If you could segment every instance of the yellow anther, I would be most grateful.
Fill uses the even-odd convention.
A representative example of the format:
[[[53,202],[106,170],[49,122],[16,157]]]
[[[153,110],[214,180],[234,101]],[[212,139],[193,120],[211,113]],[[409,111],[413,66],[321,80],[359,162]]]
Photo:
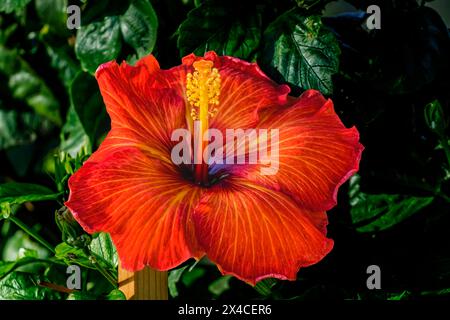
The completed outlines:
[[[188,73],[186,77],[186,91],[187,99],[192,107],[191,112],[191,117],[195,120],[201,120],[205,122],[208,120],[204,117],[211,117],[215,115],[217,111],[208,110],[210,105],[215,106],[219,105],[219,101],[221,86],[221,81],[218,69],[213,67],[213,62],[208,60],[200,60],[193,63],[194,71],[193,73]]]

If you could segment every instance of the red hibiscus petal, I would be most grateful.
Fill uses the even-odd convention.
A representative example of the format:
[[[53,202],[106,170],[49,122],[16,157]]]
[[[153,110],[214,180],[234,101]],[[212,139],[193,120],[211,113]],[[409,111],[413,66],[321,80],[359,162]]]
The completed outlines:
[[[268,277],[273,277],[292,280],[296,279],[296,274],[299,268],[317,263],[332,249],[333,241],[325,237],[326,214],[322,212],[311,212],[298,206],[291,198],[279,192],[260,186],[241,178],[232,178],[224,180],[208,189],[193,213],[192,218],[197,239],[199,246],[203,248],[209,258],[218,265],[219,269],[225,274],[230,274],[253,285],[258,281]]]
[[[186,127],[184,100],[175,91],[170,89],[152,88],[146,84],[160,72],[155,60],[150,56],[138,62],[135,68],[124,63],[120,66],[114,62],[107,63],[100,67],[96,74],[100,89],[107,111],[111,118],[111,125],[112,129],[98,151],[91,157],[89,161],[99,161],[117,148],[130,147],[136,147],[166,161],[170,161],[170,153],[174,143],[170,140],[173,130]]]
[[[131,271],[142,269],[146,264],[158,270],[165,270],[175,267],[194,255],[198,256],[202,254],[192,249],[196,247],[188,219],[192,208],[197,204],[201,192],[200,188],[182,179],[181,175],[177,168],[150,157],[136,148],[127,148],[115,152],[101,162],[87,162],[69,179],[70,197],[65,204],[88,233],[102,231],[110,233],[115,244],[123,267]]]
[[[210,120],[210,127],[218,129],[224,132],[227,128],[234,129],[240,128],[244,129],[253,127],[257,124],[258,118],[257,112],[259,108],[265,108],[283,105],[287,100],[287,96],[290,90],[288,86],[284,85],[279,85],[267,77],[261,70],[256,63],[250,63],[233,57],[225,56],[218,57],[215,52],[207,52],[204,57],[197,57],[192,54],[183,58],[183,64],[191,70],[193,62],[200,59],[204,59],[213,61],[215,66],[219,71],[221,78],[221,87],[220,96],[217,114]]]
[[[335,112],[331,100],[325,100],[319,92],[310,89],[302,95],[294,105],[276,109],[266,109],[261,112],[261,121],[257,128],[279,129],[279,159],[271,161],[273,166],[278,167],[278,171],[273,175],[262,175],[260,170],[268,164],[246,165],[237,165],[232,168],[233,174],[246,178],[270,188],[284,192],[290,195],[302,206],[308,209],[316,211],[328,210],[336,204],[337,193],[339,186],[358,170],[359,163],[363,147],[359,142],[359,134],[355,127],[348,129],[344,126]],[[270,140],[266,143],[270,145]]]
[[[125,61],[120,66],[114,61],[108,62],[100,65],[96,72],[96,78],[98,79],[106,75],[102,73],[122,73],[127,76],[127,82],[131,82],[134,87],[138,87],[140,91],[145,91],[148,83],[160,70],[159,64],[153,55],[148,55],[137,62],[135,66],[128,65]]]
[[[228,128],[250,128],[255,126],[258,120],[258,109],[282,105],[286,103],[288,94],[290,90],[287,85],[278,85],[264,74],[256,63],[251,63],[235,58],[226,56],[220,57],[213,52],[207,52],[204,57],[198,57],[192,54],[182,58],[183,64],[168,70],[161,70],[156,60],[150,55],[140,60],[135,67],[129,65],[124,62],[120,66],[113,61],[100,66],[96,74],[106,104],[128,105],[129,100],[133,103],[140,98],[145,99],[146,92],[152,89],[170,89],[181,98],[187,110],[187,116],[190,112],[190,108],[186,98],[186,73],[194,71],[192,65],[196,60],[203,59],[211,60],[220,73],[222,82],[221,91],[221,97],[216,116],[210,120],[210,127],[219,129],[223,131]],[[116,99],[127,90],[137,94],[128,94],[129,98],[126,102],[126,96],[120,99]],[[110,91],[115,98],[107,98]],[[133,111],[128,113],[134,115]],[[179,118],[184,120],[184,116]]]

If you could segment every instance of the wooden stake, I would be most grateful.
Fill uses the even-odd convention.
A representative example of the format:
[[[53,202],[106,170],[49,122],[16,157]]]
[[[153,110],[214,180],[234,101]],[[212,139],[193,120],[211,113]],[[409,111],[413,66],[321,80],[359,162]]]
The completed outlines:
[[[168,277],[167,272],[162,272],[151,269],[147,267],[140,271],[136,272],[130,272],[119,267],[119,288],[125,295],[128,300],[168,300]]]

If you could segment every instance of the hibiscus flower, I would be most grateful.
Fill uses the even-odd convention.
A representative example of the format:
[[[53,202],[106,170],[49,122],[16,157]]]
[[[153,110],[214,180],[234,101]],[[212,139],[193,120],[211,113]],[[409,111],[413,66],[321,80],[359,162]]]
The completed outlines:
[[[225,274],[230,274],[251,284],[268,277],[295,280],[299,268],[317,263],[332,250],[333,241],[326,237],[327,211],[336,205],[338,187],[357,171],[362,150],[357,129],[345,127],[335,113],[332,101],[324,98],[317,90],[307,90],[298,98],[289,96],[289,86],[277,84],[266,76],[256,64],[209,52],[203,57],[185,56],[182,65],[163,71],[152,54],[137,62],[135,66],[113,62],[105,63],[98,68],[96,76],[111,122],[111,130],[99,148],[69,180],[70,196],[66,204],[86,232],[109,232],[116,246],[122,267],[133,272],[147,266],[160,270],[168,270],[193,257],[198,259],[206,255]],[[170,155],[177,141],[171,141],[174,130],[183,128],[192,132],[194,120],[201,120],[201,134],[211,127],[225,133],[225,129],[276,129],[279,133],[277,172],[271,175],[261,175],[262,163],[216,165],[202,159],[199,164],[174,164]],[[208,142],[199,142],[200,150],[204,150]]]

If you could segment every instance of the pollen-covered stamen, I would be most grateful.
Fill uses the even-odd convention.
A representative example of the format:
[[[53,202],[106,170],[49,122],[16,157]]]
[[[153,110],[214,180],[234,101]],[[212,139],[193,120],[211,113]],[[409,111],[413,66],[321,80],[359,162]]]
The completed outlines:
[[[221,79],[217,68],[213,68],[213,61],[201,60],[194,62],[193,66],[195,70],[193,73],[188,73],[186,80],[186,90],[187,98],[191,106],[191,116],[194,121],[197,120],[205,121],[209,117],[213,117],[217,112],[217,108],[213,107],[218,105],[219,101],[221,85]]]
[[[194,73],[188,73],[186,79],[186,91],[187,99],[191,107],[191,120],[200,122],[200,133],[196,142],[195,154],[197,158],[195,159],[195,179],[197,183],[208,184],[208,170],[207,159],[203,159],[203,151],[207,144],[203,142],[204,134],[208,128],[208,122],[209,118],[214,116],[217,112],[216,106],[219,104],[219,100],[221,87],[221,79],[218,69],[213,67],[214,63],[208,60],[200,60],[193,63]]]

